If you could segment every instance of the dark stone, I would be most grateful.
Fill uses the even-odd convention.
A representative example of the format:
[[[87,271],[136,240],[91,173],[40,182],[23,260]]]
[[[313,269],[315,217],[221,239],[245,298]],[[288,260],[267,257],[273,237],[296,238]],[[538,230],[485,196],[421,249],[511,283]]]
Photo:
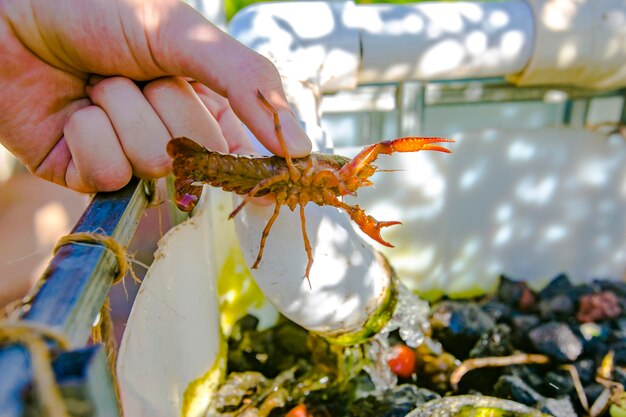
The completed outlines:
[[[621,367],[615,367],[613,371],[612,375],[614,382],[616,382],[626,387],[626,369],[625,369]]]
[[[514,331],[517,332],[526,333],[536,326],[540,323],[540,318],[535,315],[527,314],[515,314],[511,319],[511,324]]]
[[[558,399],[552,398],[548,398],[536,407],[541,411],[545,413],[549,414],[555,417],[572,417],[577,415],[571,400],[569,397],[563,397]]]
[[[556,372],[555,370],[550,372],[546,373],[542,394],[548,397],[560,397],[568,395],[574,391],[574,386],[573,381],[569,372],[563,371]]]
[[[599,287],[600,291],[610,291],[614,293],[621,298],[626,298],[626,282],[622,281],[606,280],[593,280],[593,284]]]
[[[624,312],[619,299],[616,294],[610,291],[602,291],[597,293],[581,295],[578,300],[578,311],[575,318],[580,322],[597,322],[605,320],[614,319],[620,316]]]
[[[358,399],[350,406],[349,415],[356,417],[368,417],[372,416],[389,417],[403,417],[409,412],[418,406],[423,404],[428,401],[441,398],[437,393],[421,388],[418,389],[415,385],[407,384],[402,384],[384,392],[385,393],[371,395]]]
[[[584,356],[598,360],[599,360],[607,354],[609,349],[607,342],[611,334],[611,326],[607,323],[584,323],[574,327],[576,333],[579,337],[583,344]]]
[[[502,375],[502,368],[496,367],[485,367],[483,368],[475,369],[465,374],[459,383],[456,392],[460,394],[470,394],[473,392],[479,392],[481,395],[494,396],[494,386],[497,381]]]
[[[614,341],[622,341],[626,342],[626,318],[622,317],[612,321],[613,331],[611,336]]]
[[[610,344],[609,348],[615,353],[614,359],[614,363],[619,366],[626,366],[626,340]]]
[[[497,299],[501,302],[506,304],[516,309],[519,309],[523,311],[528,311],[532,310],[536,301],[536,294],[530,289],[525,281],[515,281],[503,275],[502,274],[497,291]]]
[[[559,274],[550,281],[548,285],[541,290],[538,295],[540,300],[549,299],[561,294],[566,294],[571,291],[574,287],[566,274]]]
[[[500,398],[509,399],[529,406],[533,406],[544,399],[544,397],[536,391],[520,378],[515,376],[508,375],[504,375],[499,378],[494,387],[494,395]]]
[[[468,353],[480,336],[496,325],[495,321],[475,303],[471,302],[442,301],[434,307],[431,318],[431,322],[434,338],[440,341],[446,351],[461,359],[467,358]]]
[[[499,323],[502,322],[509,322],[513,312],[512,308],[508,305],[498,301],[494,299],[491,299],[485,303],[480,308],[491,317],[495,321]]]
[[[538,365],[518,365],[514,366],[510,366],[505,368],[505,374],[518,377],[531,386],[534,390],[538,391],[542,389],[544,382],[545,367]]]
[[[541,300],[538,304],[539,313],[542,319],[547,320],[566,320],[572,318],[576,311],[576,306],[575,302],[569,294],[558,294],[556,296]]]
[[[539,316],[527,314],[516,314],[511,319],[511,326],[513,331],[512,336],[512,340],[514,345],[522,349],[526,349],[530,348],[528,336],[530,330],[540,324]]]
[[[606,387],[598,383],[593,383],[588,385],[585,385],[584,390],[585,394],[587,398],[588,404],[590,407],[594,403],[606,388]]]
[[[573,364],[577,371],[579,378],[583,384],[588,384],[594,381],[596,372],[596,366],[594,361],[590,359],[583,359],[578,361]]]
[[[511,328],[505,324],[499,324],[482,335],[481,335],[469,354],[470,358],[496,356],[506,356],[512,354],[515,350],[511,342]]]
[[[574,361],[580,356],[583,351],[583,346],[581,341],[574,333],[567,324],[560,322],[550,322],[540,325],[532,329],[529,333],[529,338],[531,343],[536,350],[562,362],[570,362]]]

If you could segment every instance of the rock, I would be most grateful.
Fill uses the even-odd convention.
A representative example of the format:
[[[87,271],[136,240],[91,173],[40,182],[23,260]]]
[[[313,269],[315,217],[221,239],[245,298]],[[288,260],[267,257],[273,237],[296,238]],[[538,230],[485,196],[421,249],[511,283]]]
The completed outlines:
[[[590,359],[583,359],[578,361],[573,364],[577,371],[579,378],[584,385],[591,383],[595,380],[596,369],[596,365],[594,361]]]
[[[541,320],[540,320],[538,316],[534,315],[526,314],[515,314],[511,319],[512,328],[515,332],[519,332],[526,333],[539,324]]]
[[[558,399],[552,398],[548,398],[542,403],[536,406],[541,411],[545,413],[549,414],[555,417],[572,417],[577,415],[572,402],[569,397],[563,397]]]
[[[482,305],[481,304],[481,309],[491,317],[495,321],[499,323],[502,322],[509,322],[512,315],[513,309],[508,305],[494,299],[491,299]]]
[[[562,294],[566,294],[571,291],[574,287],[566,274],[560,274],[555,277],[540,291],[538,295],[541,300],[552,298],[558,295]]]
[[[514,308],[524,311],[529,311],[533,309],[537,298],[535,293],[529,288],[526,282],[522,281],[515,281],[503,275],[502,274],[497,291],[497,299],[502,302]]]
[[[612,321],[613,329],[612,336],[613,340],[626,341],[626,318],[622,317]]]
[[[543,387],[544,381],[545,369],[543,366],[527,365],[521,365],[519,366],[513,366],[505,368],[505,374],[517,377],[521,379],[533,389],[539,392]]]
[[[378,395],[371,395],[356,400],[351,406],[349,412],[349,416],[360,417],[378,416],[381,417],[403,417],[410,411],[420,405],[432,400],[441,398],[439,395],[431,391],[408,384],[403,384],[386,391]]]
[[[580,322],[596,322],[609,319],[613,319],[619,317],[623,311],[618,298],[612,291],[605,291],[598,293],[581,295],[579,299],[579,304],[578,311],[575,318]]]
[[[626,298],[626,282],[622,281],[606,280],[594,280],[593,283],[602,291],[610,291],[616,294],[620,298]]]
[[[625,369],[621,367],[615,367],[612,374],[613,380],[618,383],[625,387],[626,387],[626,369]]]
[[[591,383],[593,384],[585,385],[584,390],[585,394],[587,398],[588,404],[590,406],[594,403],[606,388],[602,385],[598,383]]]
[[[516,314],[510,319],[513,332],[512,335],[513,344],[518,347],[524,349],[529,347],[528,335],[531,329],[537,326],[540,322],[539,316],[527,314]]]
[[[587,322],[589,323],[584,323],[577,327],[577,331],[583,344],[583,349],[585,357],[593,358],[597,360],[601,360],[601,358],[605,356],[609,349],[607,342],[611,334],[611,328],[609,324],[605,322],[603,323],[595,323]]]
[[[469,352],[480,336],[495,326],[495,321],[474,302],[470,302],[442,301],[433,308],[431,323],[434,338],[438,340],[444,347],[444,349],[460,359],[466,359]]]
[[[566,320],[571,318],[575,314],[576,310],[575,302],[569,294],[558,294],[556,296],[540,300],[538,304],[539,313],[542,319],[547,320]]]
[[[538,326],[532,329],[529,333],[529,338],[531,343],[536,350],[549,356],[561,362],[571,362],[576,360],[583,351],[583,346],[581,341],[574,333],[567,324],[560,322],[552,321]]]
[[[506,356],[512,354],[515,349],[511,343],[511,328],[505,324],[499,324],[482,335],[481,335],[469,354],[470,358],[496,356]]]
[[[619,366],[626,366],[626,340],[622,341],[610,344],[609,348],[615,353],[614,360],[615,364]]]
[[[551,371],[546,374],[545,377],[542,394],[548,397],[560,397],[568,395],[574,391],[574,385],[569,372],[563,371],[555,372],[557,371]]]
[[[499,378],[494,387],[494,395],[500,398],[512,400],[528,406],[532,406],[544,400],[544,397],[536,391],[520,378],[516,376],[504,375]]]

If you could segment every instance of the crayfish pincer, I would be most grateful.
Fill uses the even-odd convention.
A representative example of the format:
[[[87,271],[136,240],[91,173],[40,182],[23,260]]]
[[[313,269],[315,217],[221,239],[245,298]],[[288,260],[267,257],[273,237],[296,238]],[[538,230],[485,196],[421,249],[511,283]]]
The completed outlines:
[[[372,162],[381,154],[391,154],[395,152],[415,152],[423,150],[439,151],[449,153],[449,150],[436,144],[453,140],[434,137],[406,137],[382,142],[367,146],[352,159],[337,155],[314,153],[302,158],[291,158],[288,153],[279,123],[278,113],[259,91],[259,101],[272,113],[278,140],[285,154],[285,158],[277,156],[247,156],[221,153],[209,150],[191,140],[184,137],[173,139],[167,144],[167,151],[173,159],[173,171],[175,178],[175,198],[177,206],[184,211],[191,211],[199,199],[203,183],[245,196],[243,200],[232,212],[228,218],[234,217],[253,197],[271,194],[275,200],[275,208],[262,233],[258,254],[252,269],[256,268],[261,260],[266,239],[282,205],[286,205],[293,211],[299,205],[303,240],[308,259],[305,275],[307,279],[313,262],[312,252],[305,226],[304,206],[310,202],[320,205],[330,205],[344,210],[365,234],[385,246],[393,247],[382,238],[380,232],[382,228],[401,223],[397,221],[379,221],[368,215],[357,205],[348,205],[337,197],[355,193],[359,187],[374,185],[369,179],[378,169]]]

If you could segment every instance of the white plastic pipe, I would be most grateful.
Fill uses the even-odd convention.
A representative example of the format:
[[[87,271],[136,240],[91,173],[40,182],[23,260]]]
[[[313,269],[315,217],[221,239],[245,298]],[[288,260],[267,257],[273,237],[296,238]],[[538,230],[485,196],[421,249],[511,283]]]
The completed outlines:
[[[324,92],[355,87],[358,83],[467,78],[500,76],[520,72],[530,60],[534,43],[534,24],[532,11],[526,2],[517,0],[504,2],[478,2],[422,3],[411,5],[356,5],[351,2],[300,2],[260,3],[244,9],[234,17],[229,26],[230,32],[241,41],[272,59],[286,78],[309,84],[310,88]]]
[[[381,329],[392,314],[395,303],[396,289],[392,272],[384,258],[378,253],[356,233],[346,216],[341,215],[332,207],[320,207],[310,204],[305,208],[307,232],[313,251],[313,263],[308,282],[304,277],[307,261],[307,256],[300,231],[300,220],[298,210],[291,213],[287,207],[283,207],[266,242],[262,260],[257,269],[252,270],[252,275],[266,296],[283,314],[302,326],[343,344],[352,344],[363,340]],[[248,266],[253,264],[257,256],[262,231],[273,211],[273,207],[260,207],[251,205],[235,218],[237,234],[244,258]]]
[[[567,84],[590,88],[618,88],[626,85],[626,23],[626,0],[512,0],[500,2],[440,2],[396,5],[380,4],[358,6],[351,2],[293,2],[261,3],[248,7],[235,16],[229,27],[231,33],[243,42],[274,60],[281,71],[288,79],[307,84],[313,90],[323,92],[353,88],[360,83],[380,83],[413,80],[436,80],[506,76],[513,82],[523,85]]]

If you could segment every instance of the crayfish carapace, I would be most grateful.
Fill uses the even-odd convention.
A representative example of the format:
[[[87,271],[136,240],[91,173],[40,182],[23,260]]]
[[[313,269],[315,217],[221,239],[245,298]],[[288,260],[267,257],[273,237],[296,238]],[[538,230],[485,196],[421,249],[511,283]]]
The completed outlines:
[[[385,246],[393,247],[380,236],[380,229],[401,223],[397,221],[379,221],[368,215],[357,205],[348,205],[337,197],[355,193],[359,187],[374,185],[368,178],[378,170],[372,163],[381,154],[391,154],[395,152],[413,152],[428,150],[450,153],[436,143],[453,142],[449,139],[430,137],[406,137],[382,142],[367,146],[352,159],[337,155],[313,153],[305,157],[292,159],[289,155],[282,133],[277,112],[259,91],[258,99],[273,115],[277,138],[285,154],[285,158],[277,156],[244,156],[211,151],[191,140],[183,137],[171,140],[166,148],[173,161],[173,171],[175,178],[175,198],[177,206],[184,211],[190,211],[197,203],[204,183],[244,196],[243,201],[229,214],[229,219],[233,217],[254,197],[272,194],[275,200],[275,208],[262,233],[258,254],[252,269],[256,268],[261,260],[266,239],[282,205],[286,205],[293,211],[299,204],[303,240],[308,259],[305,275],[307,279],[313,262],[312,250],[305,228],[304,206],[310,202],[320,205],[330,205],[344,210],[365,234]]]

